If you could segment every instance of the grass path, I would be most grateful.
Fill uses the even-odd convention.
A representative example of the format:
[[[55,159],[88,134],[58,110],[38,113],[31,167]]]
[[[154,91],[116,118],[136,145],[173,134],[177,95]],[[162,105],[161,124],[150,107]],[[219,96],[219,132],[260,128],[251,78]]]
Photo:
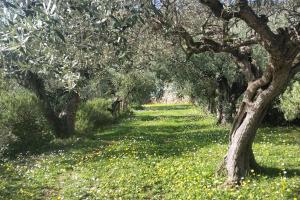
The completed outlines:
[[[300,199],[300,150],[299,146],[300,129],[295,127],[285,128],[263,128],[259,131],[254,148],[255,154],[259,163],[265,167],[265,172],[260,174],[253,173],[247,178],[239,189],[220,189],[219,185],[224,181],[224,177],[215,177],[214,173],[216,168],[226,151],[228,128],[215,126],[215,121],[211,116],[198,110],[192,106],[186,105],[147,105],[144,110],[135,111],[134,116],[104,130],[98,131],[91,136],[71,139],[67,141],[56,141],[48,151],[36,156],[24,156],[17,159],[0,164],[0,199],[132,199],[262,199]]]

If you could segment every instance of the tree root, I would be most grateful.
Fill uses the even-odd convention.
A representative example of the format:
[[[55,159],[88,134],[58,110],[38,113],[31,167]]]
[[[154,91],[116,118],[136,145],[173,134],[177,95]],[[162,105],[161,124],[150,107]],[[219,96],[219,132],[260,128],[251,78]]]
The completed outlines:
[[[225,176],[227,175],[226,164],[226,156],[225,156],[221,163],[219,165],[215,173],[216,176]]]

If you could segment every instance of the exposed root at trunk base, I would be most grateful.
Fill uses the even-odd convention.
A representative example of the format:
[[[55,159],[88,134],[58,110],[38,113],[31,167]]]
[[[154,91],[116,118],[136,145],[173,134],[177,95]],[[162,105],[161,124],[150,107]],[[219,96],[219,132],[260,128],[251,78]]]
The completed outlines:
[[[222,185],[223,188],[238,188],[236,189],[240,188],[241,184],[241,182],[239,181],[226,180]]]
[[[227,175],[226,164],[226,155],[225,157],[219,165],[215,173],[216,176],[225,176]]]
[[[240,183],[231,181],[229,180],[227,180],[221,184],[216,187],[219,189],[225,190],[228,189],[240,189],[241,185]]]
[[[262,171],[261,170],[261,168],[256,161],[253,153],[252,148],[250,148],[248,154],[247,152],[247,157],[244,157],[243,161],[244,163],[240,166],[243,166],[243,168],[239,168],[238,171],[240,172],[234,175],[234,177],[228,177],[228,178],[221,186],[220,184],[220,188],[228,188],[239,187],[245,176],[249,175],[252,170],[253,170],[256,172]],[[225,157],[218,167],[216,171],[216,176],[228,176],[227,161],[227,156],[225,156]],[[240,173],[241,171],[242,173],[241,175]]]

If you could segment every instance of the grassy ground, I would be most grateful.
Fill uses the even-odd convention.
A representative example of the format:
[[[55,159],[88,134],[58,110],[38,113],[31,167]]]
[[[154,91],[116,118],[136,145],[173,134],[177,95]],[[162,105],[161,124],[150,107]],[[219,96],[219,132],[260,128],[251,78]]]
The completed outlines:
[[[145,110],[135,111],[135,116],[122,122],[122,123],[98,132],[92,136],[61,142],[57,141],[49,151],[39,155],[31,156],[25,156],[0,164],[0,199],[132,199],[270,199],[300,199],[300,150],[299,146],[300,128],[260,128],[254,147],[255,154],[258,161],[265,169],[263,173],[257,174],[253,172],[244,181],[241,188],[223,189],[219,187],[226,177],[215,177],[214,172],[226,151],[228,128],[215,126],[214,119],[209,115],[199,111],[190,105],[146,105]]]

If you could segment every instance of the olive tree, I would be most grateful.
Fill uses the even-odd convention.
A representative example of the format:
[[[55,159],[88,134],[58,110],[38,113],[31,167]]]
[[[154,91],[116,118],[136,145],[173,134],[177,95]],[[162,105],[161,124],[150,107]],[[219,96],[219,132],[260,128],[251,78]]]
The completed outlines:
[[[156,17],[153,20],[156,26],[167,27],[183,41],[184,48],[188,56],[209,51],[216,53],[224,52],[230,54],[241,70],[244,74],[248,83],[244,93],[242,102],[236,115],[230,133],[230,139],[228,151],[221,166],[227,172],[228,178],[227,183],[232,184],[239,183],[242,177],[246,175],[249,170],[258,168],[252,148],[253,143],[257,130],[269,107],[273,100],[281,94],[285,89],[290,80],[300,71],[300,45],[299,36],[300,32],[299,13],[299,2],[295,1],[279,2],[281,9],[273,11],[281,17],[277,18],[269,18],[266,14],[264,9],[256,9],[248,0],[239,0],[225,3],[219,0],[200,0],[198,1],[178,1],[160,1],[164,7],[158,8],[157,5],[151,5]],[[265,67],[260,66],[253,60],[251,45],[257,44],[265,49],[268,55],[268,61]],[[190,18],[186,18],[178,14],[187,10],[186,4],[194,6],[193,12],[200,20],[194,23]],[[277,24],[275,20],[284,18],[284,23]]]
[[[125,40],[119,36],[135,23],[136,19],[133,17],[136,11],[131,9],[122,1],[66,1],[60,2],[39,0],[41,1],[1,1],[1,38],[1,67],[5,69],[6,77],[17,79],[20,84],[26,88],[34,92],[41,101],[44,107],[45,115],[55,131],[57,137],[68,137],[74,133],[75,114],[81,98],[80,95],[81,88],[87,84],[92,78],[98,78],[93,74],[99,74],[106,68],[110,61],[127,50],[121,48]]]

